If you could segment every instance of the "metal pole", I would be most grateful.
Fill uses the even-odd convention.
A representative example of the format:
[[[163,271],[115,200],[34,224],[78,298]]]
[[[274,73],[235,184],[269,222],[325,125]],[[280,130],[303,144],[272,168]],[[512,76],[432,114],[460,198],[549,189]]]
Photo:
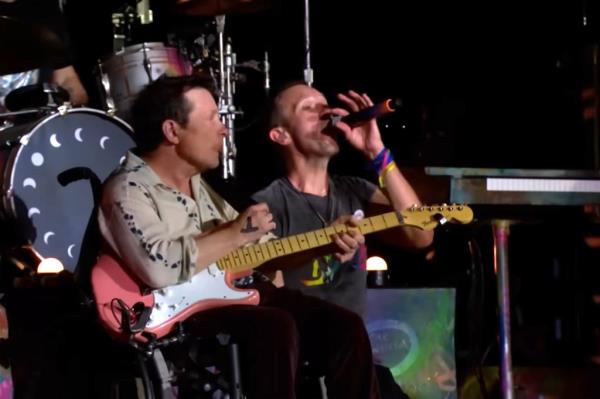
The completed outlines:
[[[270,90],[270,85],[271,87],[270,80],[270,65],[268,53],[266,50],[264,53],[263,70],[264,68],[264,88],[267,93],[267,95]]]
[[[232,78],[235,72],[235,55],[232,51],[232,47],[230,43],[227,43],[225,53],[225,71],[226,76],[225,83],[225,104],[226,108],[225,123],[229,133],[226,139],[226,152],[224,162],[223,178],[227,179],[235,176],[235,162],[236,154],[234,121],[236,110],[233,101],[233,97],[235,89],[234,81]]]
[[[219,90],[221,91],[220,96],[222,96],[225,85],[225,59],[224,52],[225,54],[224,37],[225,15],[219,15],[215,17],[216,19],[216,27],[218,35],[219,53],[219,83],[220,81]]]
[[[243,393],[240,366],[238,344],[233,342],[229,344],[229,356],[231,368],[231,382],[230,399],[244,399]]]
[[[216,22],[219,44],[219,111],[223,124],[227,127],[228,133],[223,140],[221,159],[222,169],[222,177],[226,180],[235,176],[235,163],[236,151],[234,139],[234,131],[235,107],[233,103],[233,93],[234,89],[232,77],[234,70],[234,55],[230,43],[225,44],[224,30],[225,22],[225,15],[220,15],[216,17]]]
[[[312,86],[314,81],[314,77],[313,70],[311,67],[311,55],[310,32],[310,21],[309,4],[309,0],[304,0],[305,16],[304,21],[305,43],[305,59],[304,80],[308,86]]]
[[[508,247],[510,228],[510,222],[507,220],[493,220],[492,224],[494,239],[494,265],[497,277],[497,291],[499,307],[499,322],[500,378],[501,397],[504,399],[514,399],[511,347],[510,308],[509,275],[508,264]]]

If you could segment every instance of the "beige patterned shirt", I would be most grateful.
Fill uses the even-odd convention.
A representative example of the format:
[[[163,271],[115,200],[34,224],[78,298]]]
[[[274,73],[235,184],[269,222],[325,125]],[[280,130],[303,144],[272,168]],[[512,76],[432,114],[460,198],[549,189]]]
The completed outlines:
[[[223,222],[236,218],[238,214],[227,202],[209,187],[199,174],[191,178],[194,199],[163,183],[150,167],[140,158],[129,151],[125,163],[110,178],[105,184],[98,215],[99,224],[102,235],[108,244],[142,282],[152,288],[160,288],[189,280],[193,273],[198,253],[195,238],[201,233]]]

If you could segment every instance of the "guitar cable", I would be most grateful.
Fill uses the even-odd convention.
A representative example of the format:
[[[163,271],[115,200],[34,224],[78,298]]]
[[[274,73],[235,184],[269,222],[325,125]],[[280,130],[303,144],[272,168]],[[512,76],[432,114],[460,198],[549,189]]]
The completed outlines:
[[[130,308],[124,301],[119,298],[113,298],[111,301],[111,310],[115,318],[120,324],[123,331],[132,332],[132,328],[134,324],[137,320],[137,316],[133,310],[133,308]]]

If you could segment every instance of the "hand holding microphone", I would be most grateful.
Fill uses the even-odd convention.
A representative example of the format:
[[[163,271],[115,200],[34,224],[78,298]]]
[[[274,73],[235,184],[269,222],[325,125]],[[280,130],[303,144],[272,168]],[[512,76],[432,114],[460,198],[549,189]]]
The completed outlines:
[[[342,132],[348,142],[359,151],[363,152],[368,159],[373,159],[381,150],[384,146],[379,128],[375,122],[375,118],[393,112],[402,105],[400,99],[388,99],[376,104],[365,94],[360,94],[354,91],[348,91],[347,94],[338,94],[338,99],[344,103],[351,112],[345,116],[340,115],[341,110],[333,110],[332,115],[327,116],[330,120],[329,126]],[[345,123],[338,124],[340,121]]]
[[[352,128],[360,125],[370,120],[395,111],[402,106],[402,100],[398,98],[389,98],[377,104],[352,112],[345,116],[337,115],[329,115],[331,125],[334,126],[340,121],[341,121],[347,124]]]

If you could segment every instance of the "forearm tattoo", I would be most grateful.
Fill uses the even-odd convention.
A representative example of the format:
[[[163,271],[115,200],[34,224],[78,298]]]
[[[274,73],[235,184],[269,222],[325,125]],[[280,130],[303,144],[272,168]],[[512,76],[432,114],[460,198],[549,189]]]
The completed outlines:
[[[252,219],[251,217],[247,217],[247,219],[246,226],[240,231],[243,233],[250,233],[258,230],[258,227],[253,226],[252,223]]]

